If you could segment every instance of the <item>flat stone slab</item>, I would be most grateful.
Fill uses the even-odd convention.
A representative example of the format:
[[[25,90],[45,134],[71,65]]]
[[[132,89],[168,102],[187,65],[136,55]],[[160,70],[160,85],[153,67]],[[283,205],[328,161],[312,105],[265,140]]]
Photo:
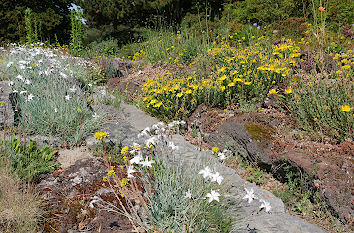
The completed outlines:
[[[126,120],[136,129],[140,131],[150,126],[159,122],[157,119],[148,115],[144,112],[136,107],[122,102],[121,105],[121,109],[123,113]]]

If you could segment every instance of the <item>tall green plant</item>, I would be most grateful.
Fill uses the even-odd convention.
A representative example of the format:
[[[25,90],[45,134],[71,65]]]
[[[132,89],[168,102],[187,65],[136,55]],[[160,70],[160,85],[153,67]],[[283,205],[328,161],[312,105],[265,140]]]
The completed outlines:
[[[75,51],[79,51],[82,49],[83,45],[83,24],[82,20],[83,16],[83,12],[82,9],[73,9],[70,14],[71,20],[71,28],[72,26],[71,35],[71,40],[70,44],[73,50]]]
[[[29,8],[28,7],[25,11],[25,23],[26,35],[26,39],[28,43],[33,43],[38,41],[38,39],[40,32],[40,26],[38,25],[40,22],[37,18],[33,13],[33,11]]]

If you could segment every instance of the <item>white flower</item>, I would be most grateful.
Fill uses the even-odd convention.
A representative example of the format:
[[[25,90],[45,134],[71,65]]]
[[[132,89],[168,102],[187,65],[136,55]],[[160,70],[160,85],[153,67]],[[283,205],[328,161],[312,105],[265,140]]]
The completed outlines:
[[[256,199],[256,196],[254,194],[254,190],[252,187],[251,190],[248,190],[246,187],[245,189],[247,194],[242,198],[244,199],[248,199],[248,203],[250,203],[254,200],[252,199]]]
[[[223,179],[224,179],[217,171],[215,174],[211,174],[211,182],[216,182],[220,185]]]
[[[20,91],[20,94],[24,94],[28,92],[26,91]]]
[[[90,87],[92,87],[92,84],[90,83],[87,85]]]
[[[131,178],[135,177],[131,174],[137,172],[132,166],[129,166],[127,172],[128,176],[126,177]]]
[[[262,199],[259,201],[262,203],[260,207],[259,206],[260,210],[264,208],[265,208],[265,211],[268,212],[272,209],[271,208],[270,203]]]
[[[150,160],[149,162],[148,157],[146,157],[145,160],[140,162],[140,164],[144,167],[152,167],[152,163],[156,163],[155,162],[154,160]]]
[[[54,112],[57,113],[58,111],[57,107],[56,109],[55,107]]]
[[[68,95],[66,95],[65,98],[66,100],[70,100],[71,97]]]
[[[100,91],[103,96],[107,95],[106,94],[106,90],[104,89]]]
[[[18,75],[16,78],[22,81],[24,80],[22,75]]]
[[[94,115],[91,116],[96,120],[100,117],[95,111]]]
[[[205,169],[200,170],[198,174],[204,175],[203,176],[203,178],[212,178],[212,174],[213,175],[209,167],[208,166],[204,168]]]
[[[7,65],[7,69],[8,68],[13,65],[13,62],[9,62]]]
[[[31,82],[29,79],[27,79],[23,82],[28,85],[32,83]]]
[[[191,191],[189,188],[188,190],[185,194],[185,197],[183,198],[187,198],[192,199],[192,196]]]
[[[92,200],[89,204],[90,209],[91,208],[94,208],[94,205],[93,204],[100,201],[102,199],[97,196],[94,196]]]
[[[33,99],[34,95],[30,94],[31,95],[26,96],[26,102],[31,101]]]
[[[74,85],[73,87],[68,89],[72,92],[76,92],[77,89]]]
[[[186,123],[186,122],[182,120],[183,121],[180,121],[181,126],[182,125],[185,125]]]
[[[170,141],[168,144],[168,147],[172,149],[173,150],[178,150],[178,146],[175,146],[173,142]]]
[[[65,73],[61,72],[60,71],[60,75],[65,79],[67,78],[67,75]]]
[[[135,164],[133,163],[137,164],[140,164],[141,160],[143,159],[141,155],[138,155],[134,157],[130,160],[130,164]]]
[[[12,82],[11,80],[8,85],[11,86],[15,85],[14,84],[13,80]]]
[[[145,143],[147,147],[150,147],[152,145],[150,144],[155,145],[156,145],[157,137],[153,136],[155,137],[152,137],[146,140]]]
[[[13,93],[18,93],[18,91],[17,90],[13,90]]]
[[[208,200],[209,202],[210,203],[215,200],[219,202],[219,196],[220,196],[219,192],[212,190],[210,190],[212,191],[205,196],[210,199]]]
[[[226,158],[225,154],[221,152],[220,153],[219,151],[218,156],[220,160],[225,160]]]

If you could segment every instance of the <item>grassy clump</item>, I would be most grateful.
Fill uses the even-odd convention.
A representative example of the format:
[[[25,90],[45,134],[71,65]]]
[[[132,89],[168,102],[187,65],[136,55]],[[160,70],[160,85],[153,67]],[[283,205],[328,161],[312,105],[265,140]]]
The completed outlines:
[[[0,232],[29,232],[31,233],[40,232],[40,225],[41,215],[40,202],[29,185],[23,185],[19,178],[12,172],[11,163],[4,155],[1,151],[0,162]]]

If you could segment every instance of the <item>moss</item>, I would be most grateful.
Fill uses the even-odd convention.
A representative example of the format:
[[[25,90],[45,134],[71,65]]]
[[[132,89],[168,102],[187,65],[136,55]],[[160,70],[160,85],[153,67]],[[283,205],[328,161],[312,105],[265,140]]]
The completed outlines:
[[[244,125],[246,131],[253,137],[251,138],[260,142],[268,141],[272,139],[272,135],[276,132],[275,131],[272,127],[268,126],[261,125],[252,123],[248,123]]]

